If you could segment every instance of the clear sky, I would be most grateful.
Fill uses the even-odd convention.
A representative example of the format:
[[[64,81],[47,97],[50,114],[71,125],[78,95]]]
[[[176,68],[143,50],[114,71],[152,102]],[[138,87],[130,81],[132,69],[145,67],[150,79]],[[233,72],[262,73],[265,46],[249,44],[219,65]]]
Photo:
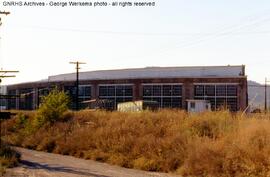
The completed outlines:
[[[78,60],[88,63],[83,65],[81,71],[156,66],[229,65],[238,65],[245,64],[249,81],[253,80],[263,83],[265,77],[270,78],[270,0],[264,0],[202,0],[156,0],[155,7],[72,7],[24,7],[2,6],[4,1],[0,0],[0,10],[6,10],[12,13],[8,16],[1,16],[3,24],[0,28],[1,43],[0,50],[0,68],[7,70],[20,70],[16,78],[8,78],[3,80],[2,84],[8,84],[46,79],[50,75],[74,72],[76,67],[68,62]],[[42,0],[48,3],[49,0]]]

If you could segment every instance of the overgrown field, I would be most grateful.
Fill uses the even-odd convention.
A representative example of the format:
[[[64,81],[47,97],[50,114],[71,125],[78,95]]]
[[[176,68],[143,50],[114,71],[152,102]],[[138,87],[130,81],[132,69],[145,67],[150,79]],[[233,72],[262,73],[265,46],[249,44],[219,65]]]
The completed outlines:
[[[18,163],[20,156],[18,153],[13,150],[8,146],[5,143],[4,145],[1,141],[0,152],[0,175],[2,176],[5,172],[6,168],[10,168],[16,166]]]
[[[208,112],[197,114],[189,114],[183,111],[175,110],[164,110],[156,112],[124,113],[117,112],[91,111],[84,110],[77,112],[67,112],[62,115],[61,119],[55,122],[41,126],[37,126],[36,116],[36,112],[20,113],[15,117],[3,123],[2,129],[5,141],[13,145],[44,151],[74,156],[87,159],[91,159],[125,167],[152,171],[173,172],[187,176],[270,176],[270,115],[260,114],[241,117],[241,114],[232,114],[226,111],[216,112]]]

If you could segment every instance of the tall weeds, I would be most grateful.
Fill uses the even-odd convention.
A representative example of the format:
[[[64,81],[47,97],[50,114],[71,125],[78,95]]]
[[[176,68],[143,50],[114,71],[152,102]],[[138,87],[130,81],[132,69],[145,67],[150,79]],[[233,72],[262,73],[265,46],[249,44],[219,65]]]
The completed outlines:
[[[148,111],[136,113],[128,113],[97,111],[89,111],[85,110],[78,112],[68,112],[63,115],[65,121],[57,122],[53,124],[44,126],[36,130],[31,130],[31,122],[33,119],[33,115],[27,116],[18,115],[14,118],[5,122],[3,126],[8,130],[4,138],[6,142],[12,144],[34,149],[68,155],[105,162],[118,165],[125,167],[151,171],[174,172],[187,176],[270,176],[270,124],[269,115],[260,114],[243,117],[237,114],[232,114],[226,111],[214,112],[208,112],[196,114],[189,114],[184,111],[176,110],[164,110],[156,112],[152,112]]]
[[[20,156],[20,154],[19,154],[15,151],[5,144],[1,143],[0,150],[0,174],[1,176],[4,175],[6,167],[7,168],[9,168],[17,166]]]

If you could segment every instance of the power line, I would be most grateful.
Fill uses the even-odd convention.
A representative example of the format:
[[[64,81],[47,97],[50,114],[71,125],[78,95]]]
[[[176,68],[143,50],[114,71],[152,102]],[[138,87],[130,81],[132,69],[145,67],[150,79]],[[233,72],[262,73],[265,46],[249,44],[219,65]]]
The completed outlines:
[[[241,30],[250,28],[254,26],[258,26],[260,24],[265,22],[270,21],[270,18],[266,18],[266,12],[269,16],[270,8],[263,13],[259,15],[254,16],[256,15],[248,16],[247,18],[247,22],[241,23],[237,23],[236,25],[232,25],[223,27],[218,31],[216,33],[212,33],[209,35],[203,36],[199,36],[195,38],[190,40],[184,41],[179,42],[174,45],[174,48],[178,49],[189,48],[193,46],[197,45],[206,41],[211,40],[222,37],[226,37],[234,34],[238,32],[238,33],[242,31]],[[166,48],[161,49],[152,53],[152,52],[147,55],[149,56],[159,54],[159,55],[166,54],[170,51],[176,49],[172,49],[171,45]],[[263,17],[263,19],[260,18]]]
[[[223,30],[219,32],[211,34],[212,35],[203,36],[199,38],[193,40],[187,41],[181,44],[179,44],[179,43],[175,45],[175,49],[176,47],[179,51],[179,49],[188,48],[189,48],[196,45],[203,43],[203,42],[215,39],[222,37],[227,37],[232,35],[236,33],[234,32],[239,32],[243,29],[253,27],[251,26],[256,26],[264,22],[270,21],[270,18],[269,18],[256,22],[254,22],[254,23],[241,26],[242,25],[237,25],[234,27],[230,29],[230,28],[223,31]],[[165,54],[171,50],[173,50],[172,48],[168,48],[166,49],[165,49],[158,53],[162,54]]]
[[[44,30],[57,31],[65,31],[78,32],[97,33],[105,34],[120,35],[134,35],[153,36],[170,36],[174,37],[179,36],[193,36],[197,37],[201,35],[213,35],[217,33],[163,33],[143,32],[133,32],[121,31],[101,30],[78,29],[74,28],[57,28],[53,27],[35,26],[29,26],[29,28]],[[261,17],[266,17],[264,16],[269,15],[270,9],[266,9],[261,12],[262,13],[257,14],[253,14],[240,19],[240,21],[245,21],[252,22],[256,20]],[[237,25],[224,25],[218,29],[218,31],[222,31],[237,27],[238,25],[239,27],[239,23],[235,24]],[[269,33],[270,31],[260,31],[258,32],[249,32],[245,34],[252,34]],[[240,33],[238,34],[234,34],[236,35],[240,35]]]
[[[205,33],[200,32],[188,33],[156,33],[148,32],[150,33],[144,32],[135,32],[121,31],[93,30],[84,29],[68,28],[56,28],[41,26],[29,26],[24,28],[29,28],[41,30],[56,31],[61,31],[74,32],[93,33],[105,34],[112,35],[126,35],[145,36],[156,37],[154,36],[163,37],[161,36],[167,37],[171,36],[172,37],[190,37],[209,36],[217,34],[215,32],[209,33],[211,32]],[[270,32],[270,31],[251,31],[249,32],[245,32],[233,33],[230,35],[236,35],[236,36],[240,35],[257,34],[269,34]]]

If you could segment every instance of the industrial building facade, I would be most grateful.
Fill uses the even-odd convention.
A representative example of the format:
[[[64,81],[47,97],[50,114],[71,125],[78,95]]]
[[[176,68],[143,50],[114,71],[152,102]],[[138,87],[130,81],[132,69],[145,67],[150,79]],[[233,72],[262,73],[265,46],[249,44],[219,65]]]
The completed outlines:
[[[131,69],[93,71],[80,73],[79,92],[79,100],[81,108],[85,107],[84,101],[95,99],[109,100],[111,109],[116,109],[118,103],[140,100],[154,101],[157,102],[160,108],[173,108],[186,109],[187,105],[186,100],[194,99],[197,100],[210,100],[212,110],[217,110],[225,106],[232,111],[236,111],[245,109],[248,103],[247,90],[247,77],[245,74],[245,66],[240,65],[238,66],[212,66],[190,67],[155,67]],[[71,97],[71,108],[75,108],[76,92],[75,82],[76,74],[72,73],[66,74],[53,76],[49,76],[48,79],[36,82],[18,84],[7,86],[7,94],[10,96],[14,95],[18,97],[7,100],[8,105],[8,109],[15,109],[30,110],[38,108],[41,101],[41,97],[48,94],[50,90],[55,87],[65,91]]]

